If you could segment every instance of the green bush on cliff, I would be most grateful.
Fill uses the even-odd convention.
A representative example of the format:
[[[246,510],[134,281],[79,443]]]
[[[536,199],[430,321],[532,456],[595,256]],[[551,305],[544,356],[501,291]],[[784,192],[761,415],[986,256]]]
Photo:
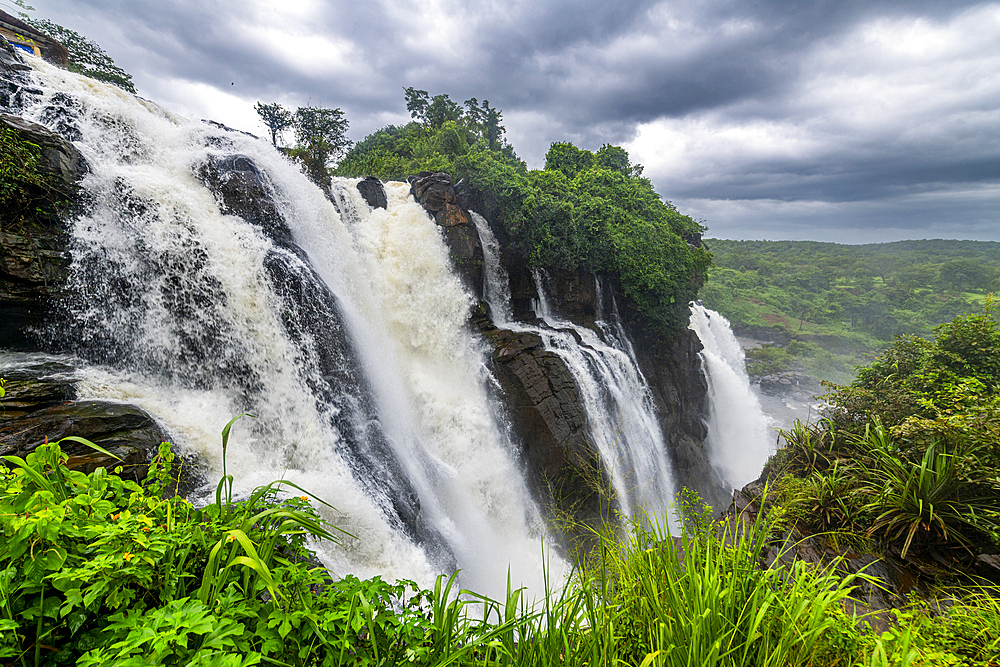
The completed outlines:
[[[1000,546],[1000,377],[1000,328],[993,316],[994,302],[988,297],[983,313],[962,315],[937,328],[935,339],[900,338],[869,365],[859,369],[857,380],[846,386],[829,385],[827,419],[813,426],[798,425],[784,435],[787,445],[769,463],[764,472],[785,474],[781,484],[797,490],[788,504],[802,510],[800,528],[810,532],[838,528],[878,539],[885,548],[898,548],[902,556],[936,550],[953,550],[972,554]],[[836,486],[836,506],[829,512],[823,509],[822,490]]]
[[[55,177],[40,172],[39,168],[42,157],[42,148],[37,144],[24,140],[16,129],[0,125],[0,212],[0,223],[5,225],[52,214],[50,193],[57,190],[54,183]]]
[[[501,226],[508,249],[525,258],[530,268],[610,273],[618,277],[624,294],[644,317],[667,332],[683,326],[688,318],[687,303],[696,297],[712,260],[708,251],[688,244],[704,227],[660,198],[622,147],[606,145],[594,153],[567,143],[552,143],[544,169],[529,171],[502,137],[502,126],[491,135],[491,127],[480,109],[478,114],[466,111],[443,96],[430,97],[423,91],[407,90],[408,107],[418,120],[403,126],[388,126],[364,138],[346,155],[335,173],[344,176],[370,175],[396,180],[425,170],[448,172],[456,182],[464,179],[467,189],[477,195],[487,210],[479,211]]]

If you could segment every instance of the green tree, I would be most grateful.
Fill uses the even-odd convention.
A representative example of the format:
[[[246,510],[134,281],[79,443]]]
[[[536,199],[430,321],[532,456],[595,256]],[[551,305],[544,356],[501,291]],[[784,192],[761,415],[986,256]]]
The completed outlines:
[[[128,92],[135,94],[136,90],[132,81],[132,76],[116,65],[111,57],[95,42],[70,29],[66,28],[47,19],[33,18],[23,12],[19,12],[22,19],[28,24],[63,44],[69,53],[68,70],[120,87]],[[35,9],[21,3],[16,4],[29,11]]]
[[[567,177],[572,178],[581,171],[594,165],[594,155],[589,151],[581,149],[568,142],[553,142],[546,155],[545,170],[557,170],[563,172]]]
[[[342,156],[350,149],[352,143],[346,136],[349,123],[340,108],[331,109],[314,107],[299,107],[294,114],[294,129],[298,145],[294,153],[303,161],[307,173],[313,181],[324,185],[329,179],[328,165]]]
[[[987,287],[996,276],[996,270],[982,262],[972,259],[960,258],[945,262],[939,266],[939,280],[944,287],[959,292],[969,291],[975,289],[981,290]]]
[[[424,120],[429,102],[429,93],[424,90],[418,90],[413,87],[404,87],[404,95],[407,109],[410,113],[412,118],[421,122]]]
[[[499,150],[501,146],[501,137],[505,131],[504,127],[499,124],[502,119],[502,112],[490,106],[489,101],[485,100],[480,104],[475,97],[465,101],[467,123],[473,130],[486,141],[490,150]]]
[[[255,106],[256,111],[271,134],[273,146],[277,147],[277,138],[284,131],[292,127],[294,123],[294,118],[291,112],[285,109],[279,103],[264,104],[258,101]]]

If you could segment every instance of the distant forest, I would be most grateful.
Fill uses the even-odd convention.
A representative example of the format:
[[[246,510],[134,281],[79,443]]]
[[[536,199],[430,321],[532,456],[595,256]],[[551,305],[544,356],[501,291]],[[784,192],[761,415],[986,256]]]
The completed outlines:
[[[853,377],[853,366],[863,360],[863,354],[877,352],[898,336],[912,334],[929,338],[934,328],[962,313],[979,311],[988,293],[1000,291],[1000,243],[946,240],[905,241],[881,244],[847,245],[806,241],[737,241],[710,239],[705,242],[714,255],[714,265],[699,295],[705,305],[725,315],[738,332],[781,343],[748,354],[750,372],[760,374],[796,368],[826,379],[845,381]]]

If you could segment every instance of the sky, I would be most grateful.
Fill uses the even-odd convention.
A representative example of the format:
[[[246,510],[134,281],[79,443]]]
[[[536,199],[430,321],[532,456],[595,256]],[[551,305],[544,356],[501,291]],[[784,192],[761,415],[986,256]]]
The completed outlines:
[[[508,139],[531,168],[541,168],[550,143],[564,140],[595,151],[605,143],[624,146],[664,198],[708,227],[708,238],[815,240],[857,244],[929,237],[1000,241],[1000,3],[922,0],[668,0],[507,0],[53,0],[30,0],[36,17],[48,18],[96,40],[133,78],[140,95],[171,110],[266,136],[253,108],[256,101],[343,108],[355,142],[381,126],[408,122],[402,88],[411,86],[460,101],[475,97],[501,109]],[[0,8],[15,13],[11,0],[0,0]]]

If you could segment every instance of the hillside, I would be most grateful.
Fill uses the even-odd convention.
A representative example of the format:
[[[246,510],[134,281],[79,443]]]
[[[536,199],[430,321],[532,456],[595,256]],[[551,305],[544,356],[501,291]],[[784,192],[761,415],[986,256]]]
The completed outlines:
[[[705,242],[714,255],[714,265],[700,294],[705,305],[724,314],[741,334],[778,344],[750,352],[748,359],[752,373],[760,375],[797,367],[824,379],[847,381],[866,354],[877,352],[897,336],[906,334],[929,335],[933,327],[979,306],[987,294],[1000,288],[1000,243],[947,240],[904,241],[881,244],[851,245],[805,241],[736,241],[715,239]]]

